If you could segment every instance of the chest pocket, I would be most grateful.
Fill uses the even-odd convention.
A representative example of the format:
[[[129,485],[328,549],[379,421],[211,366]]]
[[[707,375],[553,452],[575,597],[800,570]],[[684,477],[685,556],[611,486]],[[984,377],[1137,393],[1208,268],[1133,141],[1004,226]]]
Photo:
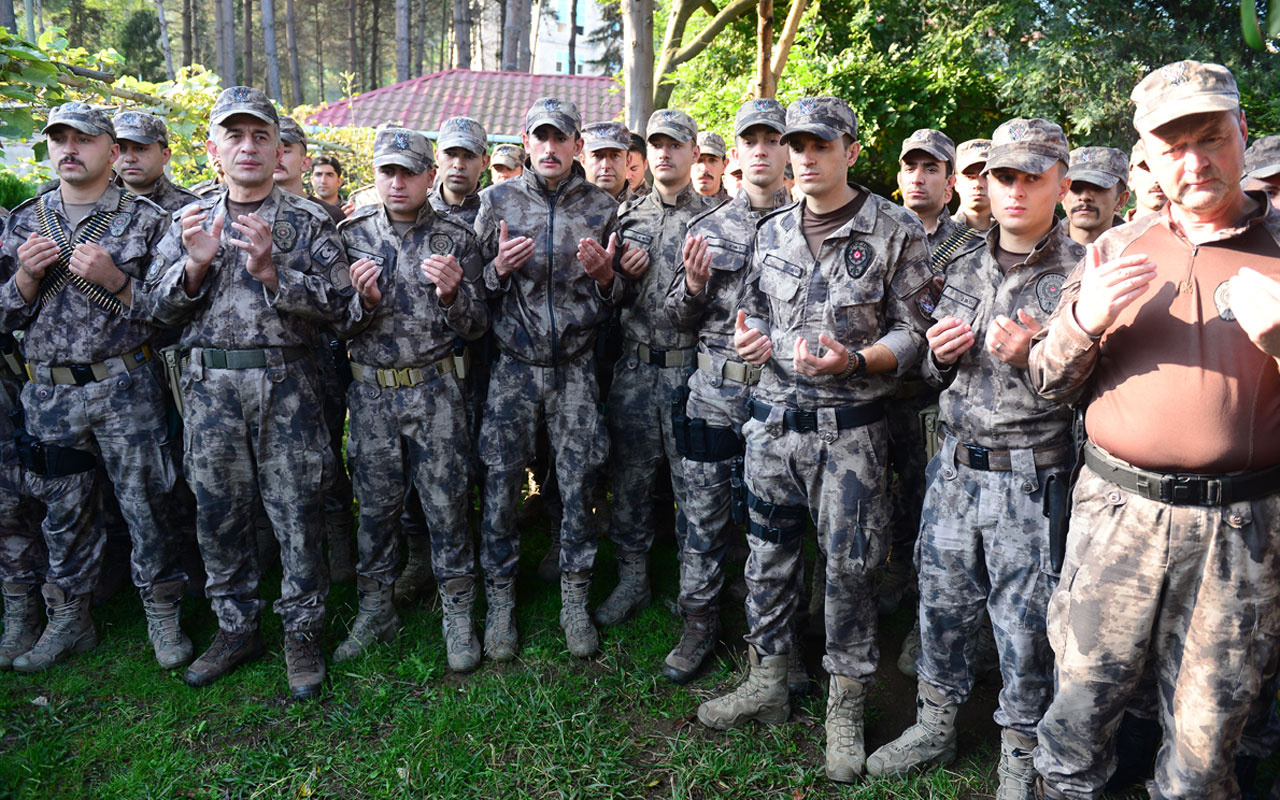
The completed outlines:
[[[803,271],[798,265],[772,255],[766,255],[763,260],[759,284],[761,290],[768,295],[782,301],[789,302],[794,298],[800,288]]]
[[[711,256],[711,268],[715,270],[734,272],[741,270],[746,262],[749,248],[745,243],[737,242],[714,236],[708,236],[707,239],[709,252]]]
[[[829,287],[828,293],[836,328],[835,337],[842,342],[862,342],[876,339],[880,336],[879,323],[880,309],[884,295],[884,286],[879,280],[864,280],[855,281],[838,281]]]
[[[933,315],[934,319],[939,320],[949,316],[953,316],[972,326],[975,323],[980,302],[979,298],[964,291],[952,284],[946,284],[936,305]]]

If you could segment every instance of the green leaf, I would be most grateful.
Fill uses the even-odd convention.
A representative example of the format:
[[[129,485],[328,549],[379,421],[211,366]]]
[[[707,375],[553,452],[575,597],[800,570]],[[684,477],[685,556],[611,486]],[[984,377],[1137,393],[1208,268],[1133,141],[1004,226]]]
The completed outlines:
[[[33,152],[35,161],[39,162],[47,160],[49,155],[47,141],[42,139],[33,144]]]
[[[1241,0],[1241,17],[1242,33],[1246,44],[1251,48],[1261,52],[1265,47],[1257,15],[1256,0]]]

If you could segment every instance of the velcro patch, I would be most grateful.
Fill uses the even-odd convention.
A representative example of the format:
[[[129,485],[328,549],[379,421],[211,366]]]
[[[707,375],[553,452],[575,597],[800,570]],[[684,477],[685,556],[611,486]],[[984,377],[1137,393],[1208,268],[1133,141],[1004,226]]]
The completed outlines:
[[[336,243],[329,239],[322,239],[317,241],[312,250],[312,256],[315,261],[325,267],[331,266],[337,259],[341,252],[341,248]]]
[[[803,277],[804,272],[800,266],[768,253],[764,258],[762,262],[764,266],[777,270],[798,279]]]
[[[748,253],[749,248],[747,244],[726,239],[720,237],[708,236],[706,240],[709,246],[744,256]]]

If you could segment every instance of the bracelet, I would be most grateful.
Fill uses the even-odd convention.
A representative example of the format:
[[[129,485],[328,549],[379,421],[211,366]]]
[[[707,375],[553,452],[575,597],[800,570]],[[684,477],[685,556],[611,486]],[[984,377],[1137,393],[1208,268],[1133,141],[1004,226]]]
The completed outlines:
[[[119,288],[111,293],[114,296],[118,296],[130,286],[131,282],[131,278],[126,272],[124,275],[124,280]]]
[[[846,380],[855,377],[861,377],[865,374],[866,366],[866,360],[864,355],[859,351],[849,351],[848,363],[846,367],[837,377],[841,380]]]

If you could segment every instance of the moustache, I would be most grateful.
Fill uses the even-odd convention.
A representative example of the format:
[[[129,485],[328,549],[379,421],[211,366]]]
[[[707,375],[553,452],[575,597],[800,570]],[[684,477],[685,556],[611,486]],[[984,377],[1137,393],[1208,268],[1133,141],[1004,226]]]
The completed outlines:
[[[1088,211],[1092,213],[1099,213],[1098,207],[1085,204],[1079,204],[1072,207],[1071,212],[1072,214],[1082,211]]]

